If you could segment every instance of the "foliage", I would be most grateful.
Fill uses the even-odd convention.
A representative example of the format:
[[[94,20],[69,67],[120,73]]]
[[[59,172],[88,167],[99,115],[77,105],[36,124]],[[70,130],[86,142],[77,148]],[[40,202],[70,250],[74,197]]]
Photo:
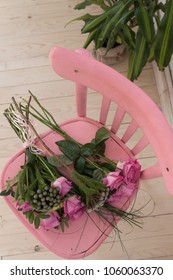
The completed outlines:
[[[75,6],[75,9],[83,9],[90,5],[98,5],[103,10],[99,15],[92,15],[88,13],[75,19],[84,21],[84,25],[81,30],[81,33],[89,33],[83,48],[87,48],[90,43],[94,41],[96,49],[106,45],[107,51],[108,51],[114,46],[116,42],[122,42],[127,48],[129,56],[128,77],[132,81],[138,78],[143,68],[148,61],[156,61],[159,69],[163,71],[170,61],[173,51],[173,46],[172,42],[173,34],[173,0],[167,0],[164,5],[161,0],[128,0],[106,1],[101,0],[99,1],[86,0]]]
[[[25,160],[18,174],[12,179],[7,181],[0,194],[2,196],[9,196],[13,197],[16,209],[23,213],[30,224],[33,224],[36,229],[41,227],[47,230],[52,228],[59,229],[60,226],[63,232],[69,225],[67,221],[77,219],[85,212],[89,213],[95,211],[98,215],[104,217],[109,224],[116,229],[116,225],[113,226],[112,221],[118,216],[134,224],[139,217],[131,211],[126,213],[119,205],[122,199],[127,201],[137,190],[140,177],[140,171],[141,167],[136,160],[129,159],[119,167],[116,162],[105,156],[105,144],[110,137],[109,131],[103,127],[99,128],[91,142],[82,144],[70,137],[55,121],[52,115],[45,109],[34,95],[30,92],[30,99],[19,103],[13,98],[13,103],[6,109],[4,113],[10,124],[18,136],[25,144]],[[56,154],[49,148],[38,134],[30,120],[30,115],[63,137],[63,139],[55,143],[62,154]],[[40,110],[39,110],[32,104],[32,100],[35,101]],[[36,143],[35,138],[40,142],[42,148]]]

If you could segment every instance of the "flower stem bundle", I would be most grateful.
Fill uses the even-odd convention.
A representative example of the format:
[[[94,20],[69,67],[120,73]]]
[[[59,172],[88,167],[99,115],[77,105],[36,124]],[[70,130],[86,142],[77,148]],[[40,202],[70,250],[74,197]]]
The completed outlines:
[[[0,195],[13,197],[15,207],[25,215],[29,223],[33,224],[36,229],[42,228],[46,230],[53,229],[60,229],[64,232],[69,222],[79,218],[86,212],[88,214],[94,211],[97,215],[108,222],[112,227],[116,229],[116,223],[111,222],[116,220],[117,216],[133,224],[138,224],[138,215],[131,211],[127,212],[123,210],[121,203],[122,199],[127,201],[136,193],[139,184],[141,165],[135,160],[129,159],[120,165],[105,155],[106,142],[110,137],[109,131],[103,127],[97,130],[94,138],[89,143],[81,144],[75,140],[69,135],[58,125],[53,117],[41,104],[36,97],[30,92],[29,100],[22,99],[18,104],[14,98],[12,98],[13,103],[3,112],[13,129],[24,144],[25,159],[18,174],[11,180],[7,181]],[[63,140],[55,142],[61,153],[57,154],[47,145],[39,135],[31,121],[31,117],[42,123],[53,131],[62,136]],[[32,105],[34,100],[36,106]]]

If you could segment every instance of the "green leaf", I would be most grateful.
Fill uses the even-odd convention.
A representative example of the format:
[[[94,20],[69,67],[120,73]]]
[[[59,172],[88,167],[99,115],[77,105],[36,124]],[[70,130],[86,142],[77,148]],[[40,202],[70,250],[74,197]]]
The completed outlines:
[[[34,215],[33,211],[29,211],[29,214],[28,219],[30,224],[32,224],[34,220]]]
[[[27,159],[27,163],[31,163],[35,161],[36,159],[36,155],[32,153],[31,152],[29,148],[27,148],[26,151]]]
[[[62,166],[63,165],[59,162],[58,158],[59,159],[65,163],[66,165],[70,165],[74,162],[68,158],[68,157],[63,154],[62,155],[58,155],[55,157],[48,155],[46,155],[47,160],[49,163],[50,164],[55,167],[57,168]]]
[[[89,45],[94,39],[96,37],[97,29],[96,29],[91,32],[89,34],[83,46],[83,48],[87,48]]]
[[[143,68],[147,62],[150,52],[149,46],[145,38],[140,30],[138,30],[137,34],[136,43],[136,47],[135,51],[133,51],[129,54],[131,55],[130,60],[128,72],[128,78],[133,81],[135,79],[137,79]]]
[[[155,52],[155,59],[160,70],[164,70],[165,67],[169,64],[171,57],[173,53],[173,1],[169,0],[165,5],[165,13],[159,25],[156,37]]]
[[[39,214],[39,218],[42,219],[46,219],[50,217],[50,215],[43,214]]]
[[[92,5],[93,4],[97,5],[103,9],[103,10],[107,9],[110,5],[110,3],[108,3],[109,5],[109,6],[104,3],[106,2],[110,2],[111,1],[97,0],[85,0],[81,3],[77,4],[74,8],[75,9],[79,9],[77,10],[84,9],[88,6]]]
[[[107,16],[107,12],[104,13],[98,16],[96,16],[88,22],[85,25],[82,29],[81,28],[82,33],[86,33],[90,32],[94,30],[105,20]]]
[[[116,9],[116,6],[115,6],[112,8],[107,10],[101,14],[97,16],[93,17],[93,19],[89,20],[87,24],[82,28],[82,33],[86,33],[90,32],[94,30],[102,24],[107,18],[110,14],[113,14]]]
[[[123,36],[122,36],[124,44],[125,44],[128,49],[133,49],[134,51],[135,47],[135,33],[126,23],[122,28],[123,32]]]
[[[102,127],[103,128],[98,129],[96,133],[95,140],[95,144],[98,145],[103,142],[105,142],[108,138],[109,140],[110,134],[110,133],[106,128]]]
[[[82,2],[76,5],[75,5],[74,9],[79,10],[84,9],[88,6],[92,4],[92,1],[90,0],[86,0]]]
[[[85,159],[84,158],[80,156],[80,157],[75,160],[74,166],[76,170],[80,173],[82,173],[84,169],[85,165]]]
[[[84,172],[84,174],[88,176],[93,177],[93,170],[90,169],[85,167]]]
[[[110,32],[114,27],[116,23],[120,16],[121,11],[120,10],[121,7],[124,6],[122,1],[121,3],[120,1],[115,4],[115,9],[113,10],[113,14],[111,11],[109,14],[107,17],[107,18],[102,28],[102,30],[100,34],[99,40],[102,41],[104,41],[106,37],[107,37]]]
[[[19,175],[17,184],[17,188],[16,192],[18,192],[22,200],[24,198],[25,194],[25,181],[26,171],[26,167],[25,165]]]
[[[41,174],[41,171],[38,165],[36,163],[35,166],[35,174],[40,186],[45,186],[45,182]]]
[[[87,176],[82,175],[75,171],[73,174],[75,181],[76,184],[78,185],[80,192],[84,194],[85,196],[85,201],[86,205],[89,205],[90,201],[95,194],[99,192],[105,191],[107,187],[103,184],[92,178],[90,178]]]
[[[93,16],[88,13],[84,15],[76,18],[68,22],[65,26],[65,27],[71,23],[75,21],[80,21],[81,20],[85,22],[86,25],[91,19],[92,19],[96,17],[97,16]]]
[[[30,196],[31,194],[29,190],[28,189],[24,197],[25,202],[29,202],[30,200]]]
[[[38,229],[40,225],[40,220],[39,216],[36,216],[34,220],[34,223],[35,229]]]
[[[77,159],[80,155],[80,148],[77,144],[70,140],[63,140],[56,142],[56,143],[61,151],[62,152],[64,153],[66,157],[73,161]]]
[[[4,189],[1,193],[0,191],[0,196],[7,196],[11,194],[11,189],[7,190],[9,191],[5,190]]]
[[[104,157],[105,149],[106,147],[105,142],[103,142],[99,143],[96,147],[96,155],[97,153],[99,158],[99,155],[103,155]]]
[[[135,64],[136,54],[135,50],[129,50],[128,54],[129,58],[128,65],[128,73],[127,75],[128,79],[129,79],[133,81],[135,78],[134,79],[134,74]]]
[[[85,144],[81,147],[80,152],[81,155],[85,157],[87,157],[92,156],[95,152],[95,145],[91,143],[86,143],[88,144]]]
[[[113,166],[110,164],[106,162],[104,162],[100,164],[99,167],[104,168],[102,169],[106,170],[110,172],[114,172],[115,170],[115,166]]]
[[[150,43],[154,35],[154,30],[153,15],[150,15],[150,14],[143,5],[142,2],[139,2],[139,4],[137,8],[136,9],[135,13],[137,24],[138,24],[141,31],[147,42]]]
[[[95,169],[93,173],[93,178],[99,182],[103,182],[102,181],[105,176],[104,172],[100,171],[102,170],[96,169]]]
[[[129,11],[128,13],[123,16],[121,16],[117,23],[115,25],[109,37],[109,39],[107,45],[107,52],[113,47],[114,47],[116,39],[117,41],[116,37],[120,34],[123,27],[125,23],[126,24],[131,17],[132,14],[134,14],[134,11]]]

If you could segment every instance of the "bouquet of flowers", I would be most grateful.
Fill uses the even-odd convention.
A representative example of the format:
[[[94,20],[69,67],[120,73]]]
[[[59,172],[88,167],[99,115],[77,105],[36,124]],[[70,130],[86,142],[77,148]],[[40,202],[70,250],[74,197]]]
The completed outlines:
[[[29,223],[34,225],[35,229],[42,228],[46,230],[55,229],[61,229],[62,233],[69,226],[69,222],[78,219],[85,212],[89,215],[93,210],[100,217],[108,222],[112,228],[116,228],[116,221],[117,217],[125,220],[130,223],[138,225],[138,216],[135,211],[124,211],[120,203],[122,197],[128,200],[138,189],[141,167],[137,160],[130,159],[123,163],[116,162],[106,157],[105,152],[106,142],[110,137],[109,131],[103,127],[97,130],[95,137],[90,143],[81,144],[72,138],[58,125],[53,117],[41,104],[36,97],[30,92],[29,100],[22,99],[18,104],[13,97],[9,108],[4,111],[5,116],[14,130],[25,146],[25,160],[20,170],[12,180],[8,180],[4,186],[0,194],[2,196],[13,196],[15,207],[25,215]],[[51,150],[38,134],[30,118],[36,119],[63,137],[63,140],[55,142],[61,153],[57,154]],[[36,106],[32,105],[34,100]]]

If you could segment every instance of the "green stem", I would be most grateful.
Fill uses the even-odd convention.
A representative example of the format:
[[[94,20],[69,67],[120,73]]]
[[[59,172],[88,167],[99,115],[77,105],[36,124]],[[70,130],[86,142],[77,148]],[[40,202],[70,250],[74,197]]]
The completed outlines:
[[[48,166],[47,166],[42,158],[42,156],[41,158],[38,154],[37,156],[38,158],[42,163],[47,170],[50,174],[51,175],[53,180],[54,180],[54,181],[58,178],[54,176],[54,175]]]
[[[116,169],[117,165],[116,163],[105,156],[103,156],[99,154],[97,155],[106,162],[110,164],[112,167]]]
[[[57,156],[45,143],[39,135],[34,127],[29,120],[27,120],[25,116],[19,107],[14,97],[12,97],[13,102],[16,108],[16,109],[24,120],[29,122],[28,123],[28,124],[31,130],[33,131],[37,138],[40,142],[50,154],[57,158],[57,161],[69,171],[70,171],[71,174],[71,172],[70,168],[64,163],[64,161],[57,157]]]

